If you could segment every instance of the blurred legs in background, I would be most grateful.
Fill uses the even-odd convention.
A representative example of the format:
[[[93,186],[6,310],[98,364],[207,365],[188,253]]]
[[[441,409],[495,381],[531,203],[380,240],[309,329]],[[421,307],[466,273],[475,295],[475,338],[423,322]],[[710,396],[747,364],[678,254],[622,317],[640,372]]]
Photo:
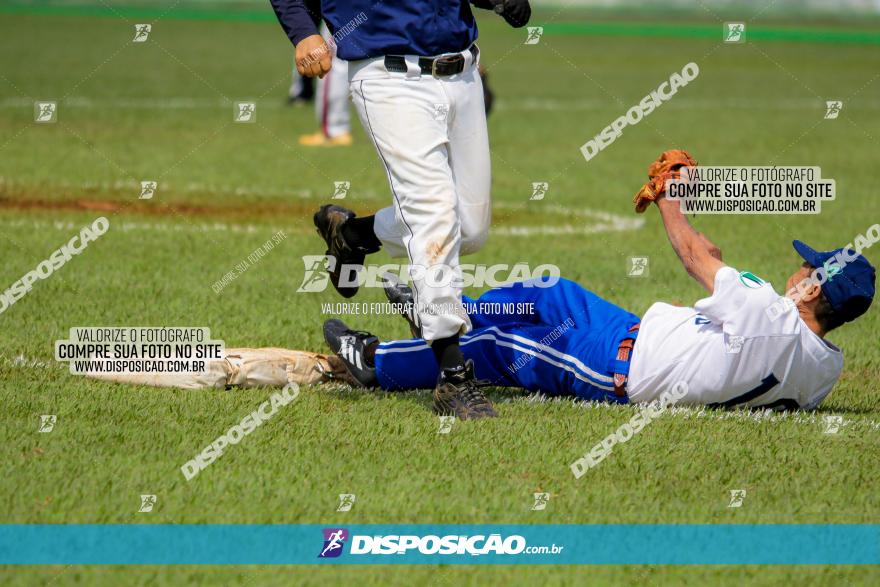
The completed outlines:
[[[334,44],[329,43],[333,53],[332,66],[330,71],[324,78],[316,80],[317,88],[317,94],[315,102],[315,111],[320,130],[315,133],[300,136],[299,144],[306,146],[347,146],[352,144],[352,138],[350,122],[349,100],[348,63],[336,57]],[[326,24],[322,24],[321,33],[326,39],[330,37]]]

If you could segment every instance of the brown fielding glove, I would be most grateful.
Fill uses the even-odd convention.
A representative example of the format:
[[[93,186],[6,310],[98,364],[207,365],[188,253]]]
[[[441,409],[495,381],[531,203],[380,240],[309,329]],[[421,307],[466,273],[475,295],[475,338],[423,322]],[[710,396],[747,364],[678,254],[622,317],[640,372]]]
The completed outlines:
[[[635,209],[637,213],[644,213],[651,203],[662,196],[665,191],[666,180],[680,178],[680,170],[682,166],[695,167],[697,163],[686,150],[673,149],[665,151],[649,166],[648,173],[649,181],[643,185],[634,198]]]

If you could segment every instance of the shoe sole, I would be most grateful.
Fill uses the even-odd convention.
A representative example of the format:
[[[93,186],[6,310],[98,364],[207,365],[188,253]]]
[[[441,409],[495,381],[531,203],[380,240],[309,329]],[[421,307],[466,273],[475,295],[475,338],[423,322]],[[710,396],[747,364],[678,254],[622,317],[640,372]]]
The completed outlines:
[[[318,233],[327,245],[328,249],[325,254],[334,258],[337,264],[337,270],[328,272],[330,276],[330,280],[337,292],[345,298],[350,298],[357,294],[359,287],[339,287],[339,281],[340,275],[338,266],[342,264],[340,261],[340,255],[334,252],[333,237],[338,228],[349,217],[347,217],[335,223],[330,214],[343,216],[342,212],[326,212],[332,205],[323,205],[313,216],[313,222],[316,227]]]

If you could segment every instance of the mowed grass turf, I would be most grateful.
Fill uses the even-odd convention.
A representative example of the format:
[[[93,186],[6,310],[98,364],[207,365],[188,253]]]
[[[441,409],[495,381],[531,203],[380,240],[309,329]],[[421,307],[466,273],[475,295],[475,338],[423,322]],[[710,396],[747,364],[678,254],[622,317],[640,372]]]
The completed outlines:
[[[0,252],[0,285],[5,289],[101,214],[110,219],[111,230],[0,315],[0,378],[3,523],[641,523],[878,523],[877,473],[880,357],[877,308],[829,337],[847,356],[843,377],[820,411],[813,415],[722,414],[683,409],[656,421],[577,481],[567,466],[632,416],[634,408],[531,401],[515,390],[493,391],[501,419],[456,425],[450,435],[438,435],[428,392],[371,393],[340,387],[311,388],[189,483],[179,467],[267,398],[271,390],[184,391],[115,385],[76,378],[53,361],[54,342],[76,326],[206,326],[229,346],[276,346],[321,350],[322,303],[341,301],[334,293],[296,294],[304,273],[301,255],[324,252],[311,224],[311,211],[331,196],[334,181],[352,181],[346,204],[366,214],[390,202],[384,171],[355,118],[356,145],[350,149],[309,151],[296,146],[296,136],[316,127],[311,110],[284,108],[292,50],[276,24],[160,18],[146,44],[132,44],[134,18],[4,15],[0,21]],[[639,315],[657,300],[690,304],[704,295],[670,251],[655,210],[637,230],[595,232],[597,212],[631,218],[630,200],[651,160],[666,147],[687,147],[703,165],[817,165],[837,182],[838,197],[815,216],[700,216],[693,221],[724,250],[726,261],[781,286],[800,262],[789,244],[794,237],[827,248],[844,244],[879,220],[875,198],[880,103],[877,46],[772,42],[731,46],[698,39],[583,36],[547,33],[538,45],[522,46],[524,33],[482,16],[481,46],[498,104],[489,122],[493,161],[494,233],[472,263],[555,263],[565,275]],[[460,568],[48,567],[2,570],[9,584],[323,584],[331,581],[370,584],[607,584],[876,583],[875,568],[575,567]],[[577,148],[691,60],[701,67],[698,79],[587,164]],[[217,294],[211,286],[280,229],[288,238]],[[344,316],[351,325],[390,338],[406,337],[406,324],[392,316]],[[33,124],[34,100],[58,100],[57,124]],[[233,101],[256,100],[257,123],[233,124]],[[636,280],[625,276],[630,255],[650,256],[650,276]],[[140,180],[160,181],[154,200],[137,202]],[[823,120],[825,99],[844,100],[839,120]],[[56,429],[48,434],[37,433],[40,414],[58,414]],[[352,512],[335,513],[339,493],[358,495]],[[844,416],[839,434],[824,434],[823,415]],[[550,181],[546,199],[530,202],[531,182]],[[137,513],[141,493],[159,496],[153,513]],[[552,494],[546,511],[530,512],[536,490]],[[731,488],[748,490],[742,508],[727,508]],[[365,290],[356,301],[379,302],[382,292]],[[546,10],[539,17],[562,22],[576,18]]]

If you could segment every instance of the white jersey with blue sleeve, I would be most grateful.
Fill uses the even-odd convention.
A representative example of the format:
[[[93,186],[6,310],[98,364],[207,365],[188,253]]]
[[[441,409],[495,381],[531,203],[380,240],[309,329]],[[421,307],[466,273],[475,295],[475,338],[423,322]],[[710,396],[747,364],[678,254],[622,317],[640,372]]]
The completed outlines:
[[[843,357],[840,350],[811,331],[801,319],[793,303],[776,293],[770,285],[750,273],[723,266],[715,275],[713,295],[697,302],[694,307],[679,307],[663,303],[654,303],[643,317],[631,362],[627,393],[632,402],[651,402],[680,382],[687,383],[687,394],[677,403],[737,407],[753,407],[814,409],[832,389],[843,369]]]

